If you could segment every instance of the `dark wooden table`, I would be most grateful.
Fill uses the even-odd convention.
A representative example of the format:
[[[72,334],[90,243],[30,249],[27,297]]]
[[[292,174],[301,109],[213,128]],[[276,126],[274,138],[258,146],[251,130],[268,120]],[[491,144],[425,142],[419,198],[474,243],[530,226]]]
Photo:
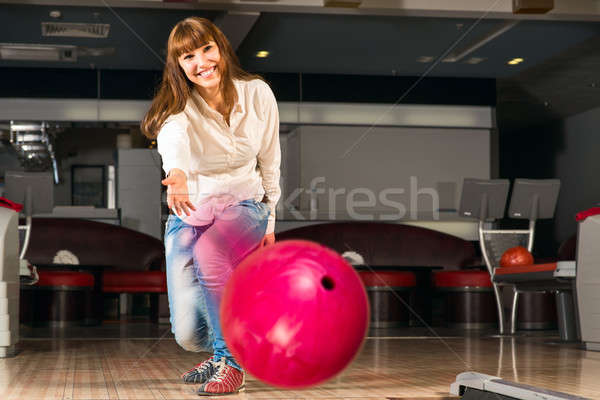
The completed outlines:
[[[89,326],[101,325],[104,311],[103,284],[103,271],[113,269],[113,267],[104,265],[78,264],[36,264],[38,270],[66,270],[91,273],[94,277],[94,286],[89,301],[89,305],[86,301],[85,308],[85,312],[83,324]]]
[[[443,269],[443,266],[395,266],[387,265],[383,266],[377,265],[355,265],[354,268],[358,271],[364,270],[371,271],[409,271],[415,273],[416,285],[414,292],[414,296],[411,296],[410,306],[414,312],[410,312],[410,326],[416,326],[432,325],[432,300],[435,293],[432,284],[432,277],[433,271]]]

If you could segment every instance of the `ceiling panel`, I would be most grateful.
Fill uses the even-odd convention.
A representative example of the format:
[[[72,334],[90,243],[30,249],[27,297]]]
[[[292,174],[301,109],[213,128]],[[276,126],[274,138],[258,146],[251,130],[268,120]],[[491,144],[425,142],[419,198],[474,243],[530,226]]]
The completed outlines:
[[[265,72],[289,72],[366,75],[393,75],[418,76],[431,69],[432,65],[416,62],[420,56],[439,57],[454,46],[458,49],[474,45],[487,34],[502,25],[505,21],[492,19],[374,16],[286,13],[262,13],[239,48],[238,53],[243,65],[249,70]],[[96,57],[81,57],[77,63],[0,61],[0,66],[36,66],[89,68],[92,63],[96,68],[162,70],[162,61],[169,31],[176,22],[190,15],[199,15],[213,20],[224,14],[218,11],[128,8],[41,6],[2,4],[0,8],[0,42],[56,44],[65,44],[97,48],[115,47],[115,55]],[[506,77],[517,74],[599,33],[600,24],[594,22],[536,21],[521,21],[513,28],[479,48],[457,63],[440,63],[428,72],[429,76],[452,77]],[[61,22],[90,22],[111,24],[109,37],[105,39],[42,37],[40,25],[42,21],[50,21],[49,12],[56,9],[62,12]],[[507,67],[506,60],[517,56],[525,58],[526,62],[516,67]],[[270,50],[270,57],[260,60],[254,56],[257,50]],[[471,56],[485,59],[479,65],[465,63]]]

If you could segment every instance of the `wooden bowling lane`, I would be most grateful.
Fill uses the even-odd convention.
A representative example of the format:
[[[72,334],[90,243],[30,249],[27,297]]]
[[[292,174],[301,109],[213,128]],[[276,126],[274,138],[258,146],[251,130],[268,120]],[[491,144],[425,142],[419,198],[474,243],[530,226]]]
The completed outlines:
[[[509,380],[592,398],[600,398],[600,353],[584,351],[572,345],[549,345],[546,337],[495,338],[491,337],[453,337],[440,339],[430,338],[396,338],[368,339],[355,360],[340,376],[314,388],[302,390],[282,390],[267,386],[249,376],[246,391],[226,399],[301,399],[404,400],[408,399],[435,400],[451,399],[447,392],[457,373],[470,370],[498,376]],[[196,385],[185,385],[180,382],[179,375],[203,359],[207,355],[186,352],[178,346],[172,338],[157,339],[22,339],[20,346],[22,350],[15,358],[0,359],[0,399],[199,399],[195,393]]]

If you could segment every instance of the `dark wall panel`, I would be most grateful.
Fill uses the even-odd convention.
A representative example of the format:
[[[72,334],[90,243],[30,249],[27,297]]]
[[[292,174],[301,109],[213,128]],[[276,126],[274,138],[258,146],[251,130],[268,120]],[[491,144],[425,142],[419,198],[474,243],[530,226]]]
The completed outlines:
[[[33,68],[0,68],[0,97],[52,98],[95,98],[97,94],[96,76],[97,72],[93,70],[69,69]]]
[[[279,101],[291,101],[369,103],[394,103],[401,99],[400,103],[407,104],[489,105],[496,105],[496,87],[494,79],[453,78],[425,78],[417,83],[418,77],[394,77],[372,76],[299,74],[295,73],[269,73],[261,74],[269,83]],[[101,70],[29,68],[0,68],[0,97],[76,98],[133,99],[151,99],[159,84],[162,76],[162,71],[120,70],[105,69]]]

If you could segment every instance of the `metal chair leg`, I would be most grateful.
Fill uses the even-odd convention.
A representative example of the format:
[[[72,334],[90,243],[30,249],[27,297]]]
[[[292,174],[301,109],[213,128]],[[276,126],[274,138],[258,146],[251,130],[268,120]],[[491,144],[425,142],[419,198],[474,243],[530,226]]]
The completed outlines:
[[[500,334],[505,334],[505,323],[504,310],[503,308],[501,295],[499,287],[494,283],[493,284],[494,293],[497,305],[498,318],[499,324],[499,330]]]
[[[133,306],[133,299],[131,294],[129,293],[120,293],[119,298],[119,313],[121,316],[126,315],[131,315]]]
[[[514,292],[513,297],[512,307],[511,314],[511,334],[514,335],[516,331],[516,320],[518,301],[518,296],[519,292],[515,289],[513,288]]]

